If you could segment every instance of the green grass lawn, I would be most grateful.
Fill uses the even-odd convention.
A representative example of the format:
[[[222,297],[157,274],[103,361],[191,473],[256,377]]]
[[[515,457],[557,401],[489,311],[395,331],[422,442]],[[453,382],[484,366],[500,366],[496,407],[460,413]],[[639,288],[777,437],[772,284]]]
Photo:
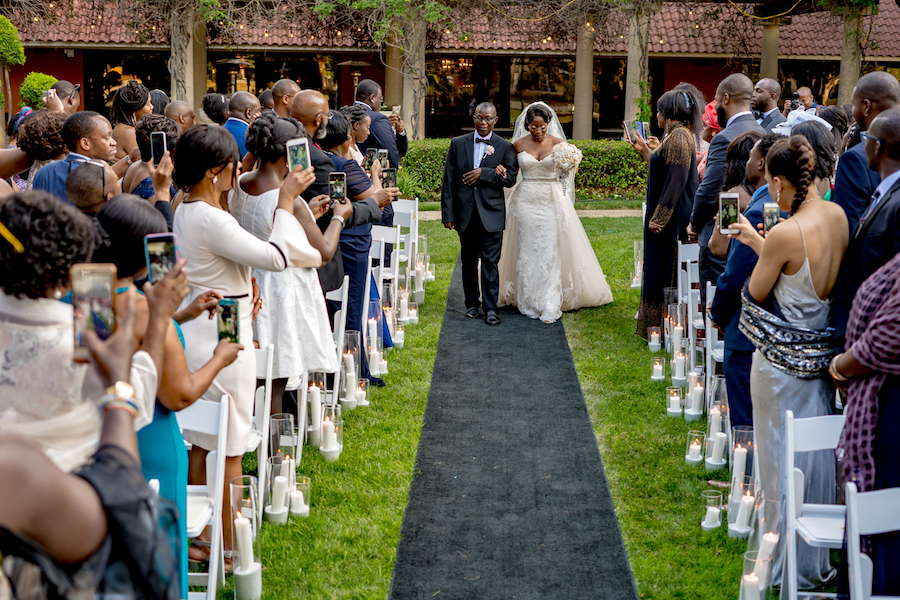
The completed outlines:
[[[708,478],[703,469],[688,466],[683,459],[688,422],[666,417],[663,398],[666,384],[649,381],[651,352],[633,333],[639,294],[627,286],[632,259],[632,241],[640,236],[639,218],[583,219],[614,295],[614,304],[564,315],[563,320],[592,419],[630,561],[641,598],[650,599],[736,597],[745,542],[728,539],[724,530],[706,534],[698,527],[704,511],[700,497]],[[345,414],[345,451],[337,462],[328,463],[307,446],[301,459],[304,472],[312,478],[312,515],[307,519],[290,521],[286,526],[263,525],[262,534],[265,597],[278,599],[301,598],[385,599],[388,595],[402,518],[406,503],[449,283],[458,252],[458,237],[435,222],[422,222],[419,229],[428,235],[431,259],[436,265],[436,281],[428,284],[419,324],[407,329],[405,348],[388,352],[387,387],[371,392],[371,406]],[[218,597],[232,598],[231,581]],[[709,478],[722,479],[727,475],[718,472]],[[249,458],[244,462],[249,471],[254,465]]]

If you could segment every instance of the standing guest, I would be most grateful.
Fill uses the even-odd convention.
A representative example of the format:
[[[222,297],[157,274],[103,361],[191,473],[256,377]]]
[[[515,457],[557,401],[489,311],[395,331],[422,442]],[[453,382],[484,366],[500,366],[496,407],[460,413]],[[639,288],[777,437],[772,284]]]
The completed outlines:
[[[219,125],[223,125],[228,118],[228,107],[229,103],[228,96],[217,93],[207,93],[202,100],[202,109],[207,118],[213,123]]]
[[[729,145],[726,161],[726,178],[723,187],[723,192],[738,194],[738,212],[744,212],[748,207],[759,182],[748,179],[746,167],[753,147],[762,137],[758,132],[750,131],[739,136]],[[715,215],[717,220],[709,244],[710,251],[717,256],[723,257],[727,255],[730,240],[720,232],[719,215]]]
[[[121,193],[118,180],[108,165],[101,161],[91,161],[80,164],[69,173],[66,180],[66,189],[67,197],[74,206],[85,215],[93,218],[104,204]]]
[[[365,156],[359,148],[359,144],[363,143],[368,139],[370,132],[371,118],[363,106],[357,104],[345,106],[340,109],[342,114],[349,120],[351,128],[351,141],[349,145],[349,152],[351,157],[361,166],[363,166]]]
[[[66,157],[68,150],[62,132],[63,125],[66,120],[66,113],[52,112],[45,109],[36,112],[32,112],[23,118],[19,126],[17,143],[18,147],[25,151],[34,162],[28,172],[26,183],[26,189],[31,189],[34,185],[35,175],[41,168]]]
[[[748,246],[736,240],[731,240],[728,249],[725,272],[718,278],[716,293],[709,310],[713,328],[717,327],[724,335],[723,369],[729,401],[730,416],[732,425],[753,425],[750,378],[754,346],[739,329],[741,305],[741,292],[757,263],[758,255]],[[766,175],[766,158],[769,150],[782,136],[770,133],[765,135],[754,144],[746,165],[746,179],[755,189],[750,204],[743,214],[752,227],[757,228],[763,221],[763,205],[774,200],[770,195]],[[781,216],[786,219],[790,214],[782,211]],[[747,132],[743,136],[753,136],[756,132]]]
[[[832,182],[834,177],[838,156],[834,136],[820,119],[798,123],[792,127],[792,135],[802,135],[806,137],[816,154],[816,175],[814,184],[820,196],[825,200],[830,200],[832,189]]]
[[[7,137],[9,140],[8,149],[18,148],[17,139],[19,127],[25,117],[34,111],[29,107],[25,106],[10,118],[7,127]],[[10,178],[10,182],[13,188],[20,192],[26,191],[28,184],[28,172],[24,172],[14,175]]]
[[[258,97],[260,104],[262,110],[274,110],[274,100],[272,91],[269,89],[259,92]]]
[[[709,147],[712,140],[719,132],[721,129],[719,125],[715,107],[715,99],[707,104],[702,114],[701,121],[703,126],[700,136],[700,144],[697,149],[698,171],[699,180],[702,181],[705,171]]]
[[[855,297],[847,329],[847,350],[832,359],[830,373],[836,385],[846,392],[845,421],[837,451],[843,483],[854,481],[862,492],[900,487],[900,435],[900,358],[897,341],[900,336],[900,253],[880,268],[861,285]],[[900,573],[896,568],[900,561],[900,533],[869,536],[871,550],[867,552],[874,564],[872,594],[900,596]]]
[[[246,133],[249,123],[253,122],[261,113],[261,107],[258,98],[248,92],[240,91],[232,95],[229,101],[228,112],[229,116],[223,126],[236,140],[242,159],[247,152],[246,145]]]
[[[814,115],[818,112],[819,106],[815,101],[813,94],[809,87],[804,86],[797,90],[796,95],[801,105],[796,110],[808,113]],[[787,117],[790,112],[792,112],[790,100],[785,100],[783,111],[783,116]]]
[[[163,165],[153,165],[153,159],[150,139],[152,132],[161,132],[165,134],[167,151],[170,156],[180,135],[180,130],[175,122],[161,115],[152,114],[146,116],[140,120],[135,132],[141,159],[132,163],[123,179],[122,187],[130,193],[154,202],[155,206],[163,215],[170,231],[172,227],[174,218],[174,210],[171,203],[177,193],[177,189],[170,181],[168,194],[158,194],[154,183],[153,176],[156,169]],[[167,168],[171,168],[171,158],[164,156],[163,160],[168,162]]]
[[[195,113],[191,105],[184,101],[176,100],[167,105],[165,112],[165,116],[176,123],[182,135],[194,124]]]
[[[290,79],[281,79],[274,84],[272,90],[274,107],[274,111],[282,118],[287,118],[291,116],[290,111],[291,103],[294,97],[300,90],[300,86],[294,81]]]
[[[282,398],[288,378],[316,371],[334,372],[337,367],[336,350],[324,297],[315,269],[294,267],[278,273],[253,268],[252,274],[260,289],[260,296],[268,300],[261,307],[254,323],[255,338],[261,348],[274,344],[272,414],[282,413]],[[266,240],[270,236],[281,183],[289,173],[286,157],[286,142],[306,134],[298,121],[280,118],[273,112],[268,112],[252,123],[247,132],[248,151],[260,160],[259,168],[240,177],[237,186],[229,193],[229,210],[242,227],[260,239]],[[324,234],[318,229],[311,207],[304,201],[295,202],[295,213],[311,245],[321,252],[323,260],[329,260],[337,252],[342,226],[341,220],[353,214],[350,204],[336,204],[334,216]],[[314,200],[320,212],[327,210],[328,196],[321,196]]]
[[[757,115],[756,119],[765,132],[771,132],[774,127],[787,119],[778,109],[778,102],[781,96],[782,90],[781,86],[776,80],[769,78],[763,78],[758,81],[753,90],[751,101],[751,106]]]
[[[869,167],[876,171],[880,180],[872,195],[872,200],[853,233],[841,272],[840,285],[836,293],[834,322],[836,347],[844,348],[844,336],[848,323],[853,300],[860,285],[900,251],[900,109],[891,109],[880,113],[869,125],[864,135],[866,142],[860,145],[866,154]]]
[[[127,156],[136,148],[135,129],[137,123],[144,115],[149,114],[153,111],[149,90],[144,86],[135,80],[129,80],[126,84],[119,88],[114,95],[110,112],[110,122],[113,128],[112,136],[116,143],[116,158],[121,159]]]
[[[869,167],[864,144],[857,144],[841,155],[835,179],[833,201],[844,209],[848,220],[849,233],[853,233],[861,216],[865,211],[880,180],[878,173]],[[876,71],[865,75],[858,80],[851,97],[853,114],[860,132],[865,132],[876,117],[885,110],[900,108],[900,84],[894,76],[884,71]]]
[[[633,146],[649,161],[646,219],[644,225],[644,270],[636,335],[648,340],[647,327],[660,327],[664,306],[663,288],[674,286],[677,277],[675,261],[678,239],[685,239],[683,224],[692,204],[693,197],[699,183],[696,168],[695,135],[701,118],[700,105],[695,97],[687,92],[669,91],[657,101],[657,123],[666,133],[660,145],[651,153],[639,135]]]
[[[851,122],[848,119],[846,112],[841,106],[824,106],[820,108],[817,116],[822,119],[832,127],[831,132],[835,140],[835,146],[838,151],[842,148],[844,137],[849,130]]]
[[[821,354],[821,346],[830,343],[831,295],[848,241],[846,218],[839,206],[822,200],[813,184],[816,172],[816,154],[805,137],[797,135],[777,141],[769,150],[766,160],[766,174],[769,190],[783,211],[790,211],[792,217],[772,228],[764,240],[744,216],[735,227],[741,232],[733,237],[752,248],[759,256],[743,299],[740,328],[755,344],[750,381],[754,432],[761,489],[777,494],[784,491],[784,482],[789,474],[784,471],[784,411],[791,410],[798,419],[831,414],[835,393],[826,375],[830,356]],[[834,456],[826,452],[801,453],[794,465],[806,474],[803,496],[808,503],[833,504],[835,492]],[[833,576],[828,549],[811,548],[800,539],[797,550],[798,589],[807,589],[824,584]],[[772,572],[774,585],[792,586],[796,583],[782,580],[783,553],[776,558]]]
[[[64,80],[59,80],[49,88],[56,91],[57,96],[62,102],[64,111],[67,115],[71,115],[78,111],[81,102],[80,93],[81,84],[73,84]]]
[[[744,74],[732,74],[724,79],[718,86],[715,97],[717,120],[722,129],[710,143],[704,176],[695,195],[691,217],[687,230],[690,241],[698,241],[700,245],[699,263],[701,294],[705,305],[705,290],[707,282],[715,283],[724,270],[724,260],[714,255],[709,251],[708,246],[714,225],[714,217],[718,209],[718,198],[725,180],[725,169],[728,145],[738,136],[747,131],[756,131],[763,135],[763,130],[756,122],[750,110],[750,103],[753,91],[752,81]]]
[[[233,188],[240,159],[236,141],[224,128],[200,124],[190,129],[179,141],[174,151],[174,182],[187,193],[175,216],[174,231],[178,237],[181,256],[188,260],[185,270],[189,278],[190,294],[183,304],[188,304],[198,296],[212,292],[238,301],[239,333],[243,348],[234,363],[219,372],[204,396],[217,400],[225,393],[230,399],[224,476],[218,482],[225,487],[225,504],[230,503],[228,482],[241,475],[241,463],[251,426],[256,376],[256,363],[252,340],[252,314],[263,299],[252,302],[251,268],[282,272],[287,267],[321,266],[322,254],[310,246],[306,236],[293,214],[295,197],[305,190],[313,178],[312,172],[295,169],[282,184],[270,238],[262,240],[243,229],[234,218],[220,207],[220,196]],[[194,372],[208,361],[218,342],[216,320],[200,318],[186,323],[183,328],[188,366]],[[191,436],[190,475],[192,482],[204,482],[206,452],[215,448],[215,441],[205,436]],[[231,519],[223,514],[225,547],[231,548]],[[194,560],[208,559],[208,549],[191,546]]]
[[[315,180],[302,195],[308,201],[312,201],[316,197],[328,194],[328,174],[336,170],[334,162],[316,143],[325,136],[329,111],[327,98],[316,90],[302,90],[296,94],[291,103],[291,116],[302,124],[308,136],[311,163],[315,173]],[[382,217],[382,208],[389,206],[392,198],[399,195],[399,189],[396,192],[380,199],[372,197],[358,202],[352,202],[353,212],[349,219],[345,219],[344,228],[351,228],[367,223],[378,222]],[[336,252],[331,260],[326,263],[318,272],[323,291],[328,292],[338,288],[342,285],[344,272],[341,252]],[[333,210],[329,209],[316,220],[321,231],[326,232],[334,215]]]
[[[150,91],[150,99],[153,106],[152,114],[161,115],[165,115],[165,110],[170,102],[169,96],[161,89],[155,89]]]
[[[383,95],[381,85],[370,79],[365,79],[358,84],[356,91],[356,103],[366,108],[371,119],[370,130],[370,135],[367,141],[358,148],[364,153],[367,148],[385,149],[388,153],[389,166],[400,169],[400,160],[406,153],[408,149],[408,141],[403,121],[398,114],[387,117],[380,112],[383,101]]]

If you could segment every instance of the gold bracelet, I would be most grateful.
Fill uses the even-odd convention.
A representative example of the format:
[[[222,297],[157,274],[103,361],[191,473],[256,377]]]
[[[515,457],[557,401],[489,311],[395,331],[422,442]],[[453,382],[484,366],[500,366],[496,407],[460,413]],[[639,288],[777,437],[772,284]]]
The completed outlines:
[[[839,357],[843,355],[843,353],[834,356],[829,365],[829,373],[833,379],[837,382],[846,382],[849,378],[843,375],[838,371],[836,363]]]

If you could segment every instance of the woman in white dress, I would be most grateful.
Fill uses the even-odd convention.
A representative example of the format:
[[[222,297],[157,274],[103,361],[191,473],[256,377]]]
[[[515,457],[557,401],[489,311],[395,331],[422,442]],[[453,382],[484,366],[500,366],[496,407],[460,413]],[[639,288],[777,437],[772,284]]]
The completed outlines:
[[[281,186],[271,232],[267,240],[262,240],[243,229],[234,218],[220,206],[220,197],[234,187],[240,156],[236,142],[228,131],[217,126],[195,125],[179,139],[173,154],[175,183],[187,193],[175,213],[174,226],[189,282],[190,292],[182,306],[186,306],[197,296],[211,291],[238,301],[239,337],[243,347],[234,363],[221,370],[203,397],[218,401],[224,393],[229,397],[229,417],[226,444],[225,474],[220,480],[225,489],[225,506],[230,501],[227,483],[242,474],[241,463],[251,426],[256,378],[256,363],[252,337],[252,295],[251,268],[280,272],[289,267],[319,267],[323,262],[321,253],[310,245],[303,229],[294,216],[294,199],[314,181],[314,169],[292,171]],[[191,371],[197,370],[207,362],[218,342],[217,319],[198,318],[183,325],[186,358]],[[184,435],[193,445],[189,462],[189,482],[196,483],[205,481],[205,460],[207,451],[215,448],[215,440],[206,436]],[[231,519],[223,515],[225,547],[231,547]],[[192,559],[203,559],[203,550],[191,547]]]
[[[581,152],[566,142],[556,113],[544,103],[538,102],[529,106],[516,122],[514,148],[517,153],[521,179],[514,187],[507,201],[506,218],[499,269],[500,286],[499,305],[515,305],[523,315],[550,323],[560,319],[562,312],[589,306],[598,306],[612,302],[612,294],[589,240],[574,209],[574,175],[581,158]]]
[[[335,372],[337,368],[336,347],[329,323],[325,300],[316,269],[309,267],[294,267],[278,273],[255,268],[251,271],[260,289],[260,296],[264,301],[254,322],[255,337],[261,349],[274,344],[272,414],[282,413],[281,400],[288,377],[301,375],[305,371]],[[242,175],[229,194],[229,210],[243,228],[262,240],[267,240],[271,234],[281,183],[289,172],[286,157],[286,141],[306,135],[299,121],[279,117],[274,113],[265,113],[247,129],[247,150],[260,161],[258,169]],[[308,204],[301,200],[295,203],[296,214],[312,246],[322,254],[323,261],[328,262],[338,248],[342,228],[340,220],[333,220],[323,235]],[[335,203],[334,214],[346,220],[352,213],[352,205]],[[323,215],[328,197],[323,195],[313,201]]]

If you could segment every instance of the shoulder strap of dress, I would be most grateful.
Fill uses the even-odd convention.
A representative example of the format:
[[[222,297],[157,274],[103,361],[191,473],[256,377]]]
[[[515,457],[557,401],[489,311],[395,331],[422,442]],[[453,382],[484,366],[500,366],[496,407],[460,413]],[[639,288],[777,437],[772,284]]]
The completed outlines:
[[[795,222],[798,226],[798,228],[800,232],[802,241],[803,241],[805,257],[808,259],[808,254],[807,247],[805,241],[805,237],[803,233],[802,228],[799,221],[795,219]]]

